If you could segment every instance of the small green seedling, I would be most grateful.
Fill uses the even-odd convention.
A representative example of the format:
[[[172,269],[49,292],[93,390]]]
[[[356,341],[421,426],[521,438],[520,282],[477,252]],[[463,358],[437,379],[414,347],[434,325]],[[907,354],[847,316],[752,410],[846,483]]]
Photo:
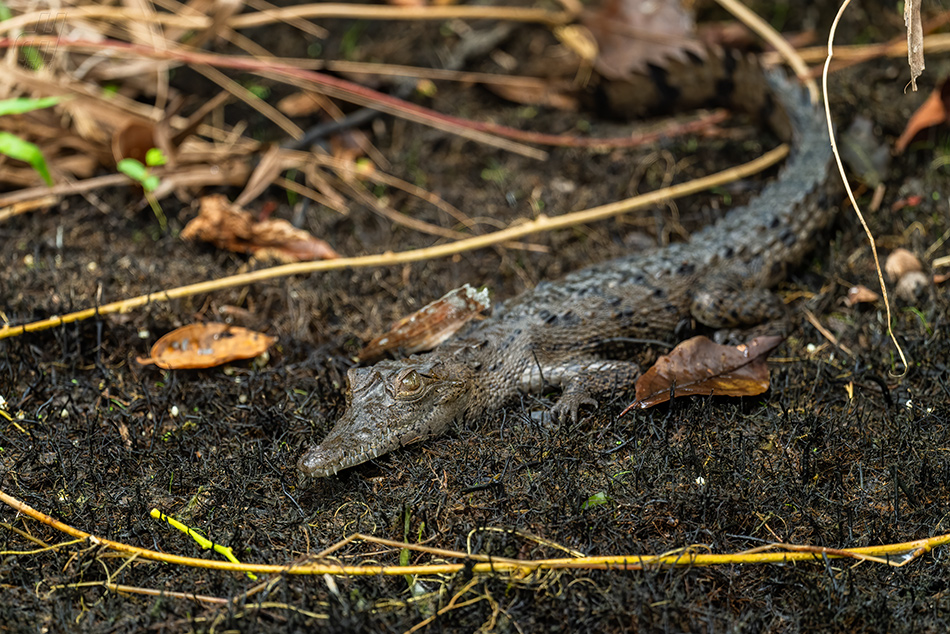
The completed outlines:
[[[151,173],[149,168],[164,165],[167,159],[159,148],[151,148],[146,153],[146,165],[137,159],[129,158],[120,160],[117,164],[117,170],[138,183],[144,191],[145,196],[154,213],[162,231],[166,230],[167,222],[163,211],[157,200],[152,194],[161,184],[159,177]]]
[[[53,182],[49,172],[45,158],[39,147],[9,132],[0,131],[0,153],[14,159],[22,161],[28,164],[41,176],[48,186],[52,186]],[[0,116],[22,114],[36,110],[48,108],[59,103],[62,99],[58,97],[48,97],[36,99],[19,98],[0,100]]]

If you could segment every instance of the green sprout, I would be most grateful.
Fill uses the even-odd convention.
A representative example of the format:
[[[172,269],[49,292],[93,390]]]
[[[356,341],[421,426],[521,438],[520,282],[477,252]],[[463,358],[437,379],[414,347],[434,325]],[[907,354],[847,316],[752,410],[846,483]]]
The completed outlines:
[[[0,131],[0,153],[12,158],[29,164],[41,177],[48,186],[52,186],[53,184],[44,155],[38,146],[19,137],[9,132]],[[38,99],[24,98],[17,98],[5,100],[0,100],[0,116],[22,114],[36,110],[52,107],[62,100],[58,97],[47,97]]]
[[[127,158],[120,160],[117,164],[118,171],[138,183],[142,188],[147,201],[152,209],[162,231],[166,230],[167,222],[163,211],[153,193],[161,184],[159,177],[151,173],[149,167],[165,164],[165,158],[160,149],[152,148],[146,152],[146,161],[148,165],[144,164],[137,159]]]

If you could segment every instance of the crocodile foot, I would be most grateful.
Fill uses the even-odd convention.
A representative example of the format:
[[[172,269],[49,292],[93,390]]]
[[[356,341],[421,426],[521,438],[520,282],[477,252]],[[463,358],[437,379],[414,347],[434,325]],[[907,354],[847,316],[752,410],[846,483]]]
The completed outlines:
[[[552,408],[552,415],[558,420],[570,420],[573,424],[578,421],[580,414],[580,409],[586,405],[596,409],[599,405],[598,401],[593,398],[585,385],[585,376],[576,376],[571,379],[558,400]]]

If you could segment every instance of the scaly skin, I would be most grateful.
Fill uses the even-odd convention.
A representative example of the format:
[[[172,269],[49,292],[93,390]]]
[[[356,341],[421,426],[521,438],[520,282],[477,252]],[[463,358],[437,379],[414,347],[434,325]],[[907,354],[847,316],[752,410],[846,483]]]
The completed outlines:
[[[535,392],[550,384],[564,389],[554,413],[576,417],[580,406],[597,404],[589,394],[629,383],[640,372],[633,363],[610,359],[619,338],[671,339],[680,323],[691,318],[715,328],[751,325],[783,314],[780,302],[768,290],[814,246],[822,229],[830,223],[834,213],[828,176],[830,153],[823,115],[806,101],[801,89],[775,73],[767,77],[775,99],[788,117],[793,139],[793,153],[779,178],[765,187],[756,199],[692,236],[690,242],[674,244],[652,252],[620,258],[577,271],[556,282],[545,282],[503,305],[494,315],[428,354],[350,370],[346,412],[320,446],[305,451],[297,466],[306,475],[322,477],[361,463],[411,443],[444,432],[454,419],[472,419],[499,407],[521,392]]]

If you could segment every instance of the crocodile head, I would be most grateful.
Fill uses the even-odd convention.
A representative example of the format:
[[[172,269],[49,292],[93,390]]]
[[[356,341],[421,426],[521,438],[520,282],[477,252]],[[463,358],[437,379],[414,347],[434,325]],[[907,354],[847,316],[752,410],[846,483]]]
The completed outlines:
[[[383,361],[371,367],[351,369],[348,373],[349,388],[345,413],[320,445],[308,449],[298,461],[298,470],[309,476],[324,477],[343,469],[357,465],[406,445],[443,432],[453,420],[465,410],[474,388],[471,371],[466,365],[421,357],[413,357],[402,361]]]

